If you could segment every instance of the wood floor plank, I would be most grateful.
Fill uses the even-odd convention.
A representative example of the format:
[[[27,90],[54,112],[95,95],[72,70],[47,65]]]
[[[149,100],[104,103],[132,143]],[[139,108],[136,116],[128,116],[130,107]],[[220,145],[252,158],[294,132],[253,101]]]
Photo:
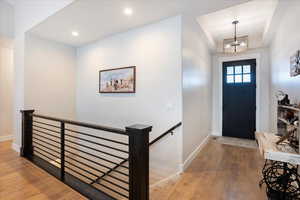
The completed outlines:
[[[34,165],[25,159],[18,156],[18,154],[11,149],[11,142],[1,142],[0,145],[0,199],[3,200],[70,200],[82,200],[87,199],[80,194],[58,180],[50,175],[46,172]]]

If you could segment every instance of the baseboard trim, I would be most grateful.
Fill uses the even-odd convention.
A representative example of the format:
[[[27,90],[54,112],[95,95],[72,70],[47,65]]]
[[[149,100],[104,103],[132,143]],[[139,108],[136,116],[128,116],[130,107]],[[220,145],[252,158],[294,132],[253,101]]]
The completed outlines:
[[[0,136],[0,142],[9,141],[7,140],[12,140],[13,139],[13,135],[8,135],[4,136]]]
[[[18,144],[14,143],[12,143],[12,149],[18,153],[20,153],[20,146]]]
[[[179,178],[181,174],[181,173],[180,171],[170,176],[155,183],[151,185],[150,184],[150,189],[153,189],[155,187],[160,187],[168,183],[169,181],[174,180]]]
[[[189,166],[199,153],[208,142],[211,136],[210,134],[208,135],[207,135],[205,139],[200,144],[188,157],[181,166],[181,171],[184,172]]]
[[[218,136],[216,137],[222,136],[222,133],[218,132],[212,132],[211,135],[214,136]]]

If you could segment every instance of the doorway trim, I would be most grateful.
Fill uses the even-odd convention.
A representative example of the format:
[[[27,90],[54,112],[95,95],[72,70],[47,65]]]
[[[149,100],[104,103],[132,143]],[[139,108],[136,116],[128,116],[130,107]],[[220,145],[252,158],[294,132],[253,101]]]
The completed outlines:
[[[216,128],[213,128],[214,132],[213,131],[212,135],[217,136],[222,136],[223,118],[223,62],[237,61],[240,60],[256,59],[256,109],[257,107],[256,114],[256,131],[260,131],[261,123],[260,117],[261,115],[260,110],[261,112],[260,101],[260,91],[261,87],[260,82],[260,67],[261,55],[258,53],[248,53],[250,54],[246,54],[234,56],[227,56],[225,55],[218,58],[214,64],[215,65],[214,74],[215,78],[213,84],[214,89],[213,94],[213,106],[214,104],[213,113],[213,121],[218,124],[216,124]],[[214,102],[218,99],[218,102]]]

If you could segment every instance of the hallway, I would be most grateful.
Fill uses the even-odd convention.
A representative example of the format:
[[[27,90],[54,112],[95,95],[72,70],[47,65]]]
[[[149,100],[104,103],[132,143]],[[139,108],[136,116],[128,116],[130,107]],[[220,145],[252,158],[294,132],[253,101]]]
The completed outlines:
[[[197,199],[206,200],[262,200],[266,199],[265,188],[260,189],[258,185],[259,179],[261,176],[260,172],[264,162],[257,149],[237,147],[221,144],[213,140],[211,140],[205,147],[183,175],[179,179],[176,183],[157,189],[152,192],[152,200],[156,199],[165,200],[199,200]]]
[[[204,148],[185,173],[178,180],[163,187],[158,187],[152,190],[150,196],[152,200],[199,200],[221,200],[225,199],[244,200],[256,200],[265,199],[265,189],[259,189],[258,185],[260,174],[260,167],[257,166],[263,166],[263,161],[256,149],[236,147],[227,145],[220,144],[212,139]],[[43,200],[49,199],[57,200],[62,199],[66,200],[81,199],[86,199],[79,194],[23,158],[19,157],[11,148],[11,142],[2,142],[0,145],[0,200],[36,199]]]

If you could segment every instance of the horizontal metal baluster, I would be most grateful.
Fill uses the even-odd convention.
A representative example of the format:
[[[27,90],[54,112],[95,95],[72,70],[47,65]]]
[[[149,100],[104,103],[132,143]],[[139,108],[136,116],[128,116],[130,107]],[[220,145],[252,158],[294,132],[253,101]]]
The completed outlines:
[[[105,131],[122,135],[127,135],[126,131],[122,129],[115,128],[103,126],[101,126],[94,124],[87,123],[74,121],[70,120],[62,119],[51,117],[46,116],[42,115],[32,114],[30,115],[36,118],[40,118],[43,119],[50,120],[58,122],[65,122],[63,123],[68,124],[83,127],[88,128]]]
[[[59,156],[60,155],[56,155],[45,150],[37,146],[33,146],[35,151],[35,148],[42,151],[43,152],[44,152],[56,158],[56,159],[60,159]]]
[[[99,176],[89,171],[79,167],[70,162],[66,161],[66,163],[67,163],[78,169],[83,171],[93,176],[97,177]],[[128,189],[118,185],[117,184],[105,179],[102,179],[105,181],[122,189],[128,192],[130,191]],[[129,186],[129,183],[128,184]]]
[[[86,160],[95,164],[103,167],[107,169],[111,169],[112,168],[105,165],[99,163],[84,157],[69,151],[65,150],[67,152],[74,155]],[[123,175],[128,176],[128,174],[126,174],[117,170],[115,170],[113,171]],[[71,157],[67,156],[65,156],[69,158]]]
[[[101,179],[104,181],[119,188],[125,190],[123,191],[129,192],[129,189],[116,184],[117,183],[114,183],[106,179]]]
[[[59,133],[61,132],[57,131],[43,127],[35,125],[32,126],[38,128],[49,131],[52,131],[50,132],[61,134]]]
[[[34,154],[35,152],[47,158],[52,161],[58,163],[56,164],[60,164],[61,163],[55,160],[52,159],[54,158],[51,158],[48,156],[36,150],[35,149]],[[47,161],[48,162],[50,163],[51,162]]]
[[[110,153],[99,150],[85,145],[75,142],[68,140],[65,141],[68,142],[72,143],[76,145],[80,145],[79,146],[87,148],[98,152],[101,153],[114,157],[119,159],[124,160],[125,158],[118,156],[115,155]]]
[[[93,179],[89,177],[85,175],[84,175],[70,167],[66,166],[65,167],[65,168],[71,170],[71,171],[76,173],[77,174],[89,180],[91,180]],[[86,183],[87,183],[87,182],[86,181]]]
[[[49,124],[42,122],[33,120],[34,124],[35,123],[41,124],[53,127],[60,129],[60,127],[58,126],[54,126],[56,125]]]
[[[32,132],[34,133],[33,136],[37,136],[47,140],[51,141],[55,143],[59,144],[61,143],[57,141],[50,138],[48,138],[39,134],[36,133],[36,132]]]
[[[103,174],[105,174],[105,172],[103,172],[103,171],[91,166],[87,164],[77,160],[70,157],[67,157],[70,159],[83,165],[89,168],[94,170],[95,171],[99,172]],[[117,180],[124,183],[129,184],[129,183],[112,175],[108,175],[108,176]]]
[[[60,154],[60,152],[58,152],[58,151],[48,147],[49,146],[46,146],[38,142],[34,141],[33,140],[33,145],[35,145],[36,144],[45,148],[58,154]]]
[[[79,169],[87,173],[90,173],[88,174],[95,176],[95,177],[99,176],[91,172],[76,165],[68,161],[65,161],[65,163],[66,163],[73,166],[74,167]]]
[[[49,143],[45,141],[38,138],[33,137],[33,139],[38,141],[41,142],[45,143],[46,144],[57,148],[58,150],[59,148],[59,147],[54,145],[54,144]],[[34,142],[36,142],[35,140]]]
[[[97,145],[110,149],[112,149],[116,151],[122,152],[123,153],[127,153],[127,154],[130,152],[116,148],[106,145],[103,145],[105,144],[95,142],[85,139],[74,136],[73,136],[66,134],[66,136],[74,138],[80,140],[91,143]]]
[[[45,134],[45,135],[59,139],[60,139],[60,137],[55,135],[53,135],[49,133],[36,129],[33,128],[33,131],[35,131],[39,133]]]
[[[123,161],[109,170],[104,174],[93,181],[91,184],[97,183],[98,182],[106,176],[110,176],[110,173],[114,172],[115,170],[127,162],[129,161],[127,160],[123,160]]]
[[[83,135],[95,138],[107,141],[114,143],[120,144],[125,146],[129,146],[127,145],[129,144],[121,142],[105,138],[93,135],[86,133],[84,133],[82,132],[69,129],[64,129],[67,131],[80,134]]]
[[[113,189],[112,189],[109,187],[105,185],[100,183],[95,183],[101,186],[106,188],[106,189],[110,190],[115,193],[126,198],[129,198],[129,196],[121,193]]]
[[[109,187],[102,184],[96,183],[98,184],[117,194],[124,197],[128,198],[128,196],[126,196],[126,195],[119,192]],[[75,173],[79,175],[80,176],[81,176],[91,181],[94,179],[90,179],[92,178],[86,176],[82,174],[81,174],[75,170],[69,167],[66,166],[64,167]]]
[[[104,161],[108,162],[112,164],[119,165],[119,163],[114,162],[104,158],[98,156],[84,151],[76,148],[69,145],[64,145],[67,147],[75,150],[89,155]],[[130,169],[126,166],[119,166],[124,168],[126,169]]]

